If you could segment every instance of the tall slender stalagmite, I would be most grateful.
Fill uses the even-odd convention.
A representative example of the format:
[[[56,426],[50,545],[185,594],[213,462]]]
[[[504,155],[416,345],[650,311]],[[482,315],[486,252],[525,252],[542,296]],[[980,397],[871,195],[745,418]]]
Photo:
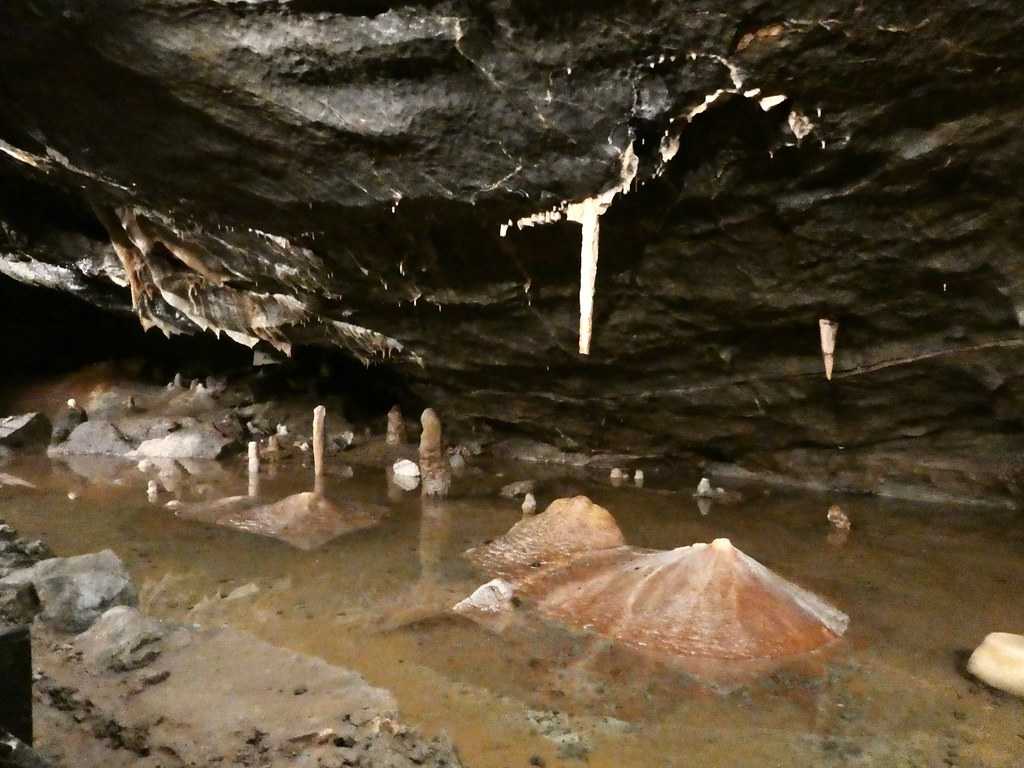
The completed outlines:
[[[423,411],[421,418],[422,430],[419,449],[422,495],[427,496],[448,496],[451,480],[450,468],[445,455],[441,422],[434,410],[429,408]]]
[[[324,472],[324,460],[326,445],[325,425],[326,419],[326,409],[323,405],[319,405],[314,409],[313,422],[313,439],[314,471],[316,488],[319,492]]]
[[[259,495],[259,475],[260,467],[259,446],[257,441],[252,441],[248,443],[248,495],[254,498]]]

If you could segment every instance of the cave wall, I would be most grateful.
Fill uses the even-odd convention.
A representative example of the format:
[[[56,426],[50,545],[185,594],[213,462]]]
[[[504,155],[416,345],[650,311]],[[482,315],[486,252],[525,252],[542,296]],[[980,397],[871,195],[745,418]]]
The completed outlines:
[[[9,0],[0,10],[0,273],[71,293],[169,334],[224,332],[241,343],[336,346],[367,362],[394,366],[422,398],[451,412],[571,448],[667,458],[693,455],[787,481],[873,492],[925,489],[936,498],[975,498],[1014,504],[1019,493],[1024,295],[1020,203],[1024,8],[1014,2],[935,2],[919,7],[806,0],[773,3],[665,0],[553,4],[522,0],[392,2],[163,0]],[[581,226],[567,218],[584,201],[600,201],[600,243],[590,355],[578,354]],[[824,379],[817,327],[823,316],[840,322],[835,378]]]

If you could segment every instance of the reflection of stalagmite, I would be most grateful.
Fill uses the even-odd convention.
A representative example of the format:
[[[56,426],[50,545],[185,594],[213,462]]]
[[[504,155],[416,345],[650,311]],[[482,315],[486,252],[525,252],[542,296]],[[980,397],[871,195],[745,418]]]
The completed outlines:
[[[419,450],[422,490],[423,496],[447,496],[450,488],[451,478],[450,468],[444,450],[441,420],[433,410],[429,408],[424,410],[421,419],[422,429]]]
[[[518,522],[503,536],[486,545],[471,550],[466,554],[473,562],[490,572],[506,577],[540,567],[568,562],[571,558],[584,552],[625,546],[625,540],[610,512],[583,495],[573,498],[556,500],[541,514],[524,518]]]
[[[274,503],[262,505],[250,496],[227,497],[213,502],[185,506],[175,512],[178,517],[210,523],[229,528],[278,539],[300,549],[309,550],[315,549],[340,536],[378,525],[386,512],[384,508],[372,504],[354,503],[336,504],[319,493],[303,492],[286,497]]]
[[[435,499],[423,499],[421,506],[421,522],[418,552],[420,563],[420,574],[416,582],[405,588],[376,609],[375,613],[368,618],[372,628],[377,631],[391,631],[447,614],[454,603],[464,596],[456,583],[448,583],[444,577],[443,566],[451,536],[451,514],[446,502]]]
[[[683,656],[717,659],[774,659],[808,652],[834,641],[845,632],[848,622],[846,615],[813,594],[780,577],[732,546],[728,539],[718,539],[710,544],[698,544],[669,551],[644,551],[627,547],[582,555],[566,567],[544,573],[526,584],[525,588],[536,600],[540,612],[574,626],[585,627],[633,647],[666,652]]]
[[[406,428],[403,415],[398,405],[394,405],[389,411],[387,417],[387,425],[386,444],[392,446],[398,446],[406,443]]]
[[[819,320],[821,347],[826,377],[830,382],[833,374],[836,340],[839,326],[838,322],[824,318]]]

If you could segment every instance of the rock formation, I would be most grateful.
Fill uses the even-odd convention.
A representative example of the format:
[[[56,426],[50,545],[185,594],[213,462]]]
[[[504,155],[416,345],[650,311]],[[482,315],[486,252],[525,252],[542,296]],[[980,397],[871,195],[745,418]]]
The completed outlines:
[[[583,495],[572,498],[555,500],[539,515],[525,517],[514,525],[507,533],[490,543],[466,552],[469,559],[484,570],[506,578],[527,573],[543,566],[563,565],[581,553],[621,547],[626,544],[623,536],[610,512]]]
[[[421,418],[422,429],[419,448],[421,482],[423,496],[447,496],[450,488],[451,480],[451,470],[445,453],[441,421],[433,409],[428,408],[423,411]]]
[[[403,445],[407,439],[405,421],[402,412],[398,405],[394,405],[389,411],[387,417],[386,445],[397,446]]]
[[[983,642],[972,654],[968,663],[968,670],[986,684],[1017,696],[1024,697],[1024,636],[1001,632],[993,632],[986,636]]]
[[[133,0],[9,0],[0,6],[0,273],[31,286],[59,289],[169,334],[218,333],[247,346],[327,345],[394,367],[416,393],[449,412],[527,433],[571,451],[612,450],[652,459],[697,454],[778,480],[860,491],[921,496],[923,463],[930,496],[1011,503],[1021,492],[1024,263],[1013,185],[1024,170],[1023,108],[1005,96],[1024,85],[1018,50],[1024,20],[1016,3],[991,4],[971,15],[949,0],[919,6],[794,0],[758,6],[711,0],[696,11],[682,0],[548,5],[497,0],[384,3]],[[43,323],[35,293],[18,293],[5,281],[2,320],[24,357]],[[842,352],[827,386],[812,328],[823,317],[842,317]]]
[[[580,628],[589,628],[632,647],[690,657],[745,660],[781,658],[805,653],[830,643],[844,634],[849,618],[823,600],[780,577],[734,547],[724,538],[709,544],[699,544],[668,551],[648,551],[626,548],[583,555],[562,569],[550,571],[529,582],[528,589],[542,613]]]

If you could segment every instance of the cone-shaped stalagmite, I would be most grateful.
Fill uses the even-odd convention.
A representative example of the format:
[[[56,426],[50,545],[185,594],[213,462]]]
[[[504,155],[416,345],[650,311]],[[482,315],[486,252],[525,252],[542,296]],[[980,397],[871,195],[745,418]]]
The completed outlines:
[[[831,381],[833,373],[835,354],[836,341],[839,325],[837,321],[821,318],[819,322],[821,348],[826,378]]]
[[[536,573],[536,567],[567,563],[575,556],[586,552],[624,546],[625,540],[611,513],[584,496],[553,501],[542,514],[525,517],[506,533],[489,544],[469,551],[467,555],[473,562],[494,574],[510,577],[519,573]]]
[[[728,539],[718,539],[710,544],[697,544],[668,551],[647,551],[626,547],[595,552],[578,557],[565,568],[549,571],[527,582],[523,589],[536,599],[540,612],[573,626],[585,627],[636,648],[710,659],[777,659],[807,652],[834,641],[845,632],[848,622],[846,615],[813,594],[780,577],[732,546]]]
[[[448,496],[451,480],[450,467],[445,455],[441,422],[434,410],[429,408],[423,411],[421,418],[422,429],[419,448],[422,495],[427,496]]]

